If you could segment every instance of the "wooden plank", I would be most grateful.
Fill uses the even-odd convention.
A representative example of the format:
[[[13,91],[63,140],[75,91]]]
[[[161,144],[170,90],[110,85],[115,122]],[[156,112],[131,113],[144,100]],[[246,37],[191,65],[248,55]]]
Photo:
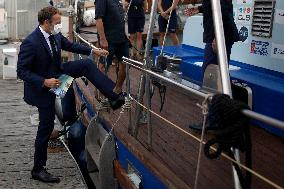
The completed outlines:
[[[132,189],[136,188],[131,181],[127,175],[126,171],[123,168],[120,164],[118,160],[114,160],[114,168],[115,176],[117,179],[121,187],[125,189]]]

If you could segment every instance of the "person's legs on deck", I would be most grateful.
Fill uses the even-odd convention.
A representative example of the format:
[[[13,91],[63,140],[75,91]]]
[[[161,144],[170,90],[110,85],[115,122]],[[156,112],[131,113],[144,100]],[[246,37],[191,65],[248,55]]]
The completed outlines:
[[[116,47],[116,49],[115,54],[118,60],[119,64],[119,68],[117,81],[114,90],[114,92],[118,93],[122,92],[122,88],[124,81],[126,77],[126,65],[121,61],[123,61],[122,57],[129,57],[129,45],[127,40],[126,42],[118,44]]]

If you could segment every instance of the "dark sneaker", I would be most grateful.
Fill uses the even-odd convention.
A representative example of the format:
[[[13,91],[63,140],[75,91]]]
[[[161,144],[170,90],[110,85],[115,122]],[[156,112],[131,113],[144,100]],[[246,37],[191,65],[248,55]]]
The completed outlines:
[[[200,134],[202,133],[202,129],[203,123],[196,123],[188,126],[189,128],[190,129],[194,132]],[[205,133],[207,133],[209,129],[208,124],[206,124],[205,127]]]
[[[126,93],[122,92],[118,95],[120,96],[115,100],[109,100],[110,107],[114,110],[118,109],[119,108],[125,104],[125,98],[127,95]]]
[[[195,123],[193,124],[188,126],[188,128],[192,130],[193,131],[198,132],[196,133],[201,133],[202,131],[202,129],[203,123]],[[214,130],[214,127],[210,126],[207,120],[205,127],[205,132],[209,132],[210,130]]]
[[[109,100],[106,98],[102,98],[98,104],[96,106],[96,110],[99,111],[104,109],[108,109],[110,106]]]
[[[201,131],[202,129],[202,123],[195,123],[197,124],[193,124],[188,126],[190,130],[191,129],[197,131]]]
[[[59,177],[54,176],[51,174],[47,172],[46,168],[43,168],[39,170],[33,170],[31,171],[32,179],[38,180],[43,182],[50,183],[59,183],[60,181]]]

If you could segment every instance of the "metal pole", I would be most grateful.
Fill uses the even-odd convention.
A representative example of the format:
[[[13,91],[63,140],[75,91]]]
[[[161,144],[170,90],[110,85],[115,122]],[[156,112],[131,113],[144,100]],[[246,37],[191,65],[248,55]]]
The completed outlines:
[[[225,41],[223,24],[220,0],[211,0],[212,10],[214,25],[215,35],[215,39],[217,44],[219,65],[221,73],[222,86],[224,94],[225,94],[229,95],[232,99],[232,93],[230,80],[228,68],[228,63],[226,49]],[[231,168],[233,168],[233,172],[234,182],[235,189],[241,189],[240,181],[239,180],[238,176],[234,167]],[[240,157],[239,156],[239,150],[233,149],[232,150],[234,153],[235,159],[239,162]]]
[[[151,67],[151,60],[149,59],[150,55],[150,51],[151,49],[153,36],[154,26],[156,16],[158,0],[154,0],[151,9],[149,24],[149,28],[147,34],[146,44],[144,56],[144,65],[147,69]],[[142,103],[144,94],[145,92],[145,83],[146,85],[146,93],[151,93],[150,92],[150,82],[149,77],[145,77],[144,72],[141,76],[139,85],[138,98],[138,102]],[[137,106],[135,114],[134,131],[134,137],[137,137],[138,131],[138,126],[141,113],[142,109],[140,106]],[[151,116],[149,111],[147,111],[147,119],[148,131],[152,130],[149,128],[151,124],[150,116]],[[147,94],[146,98],[147,104],[146,103],[147,108],[149,108],[150,102],[150,96],[151,95]]]
[[[150,147],[147,149],[151,149],[152,147],[152,131],[151,114],[150,110],[151,108],[151,104],[150,87],[150,75],[148,74],[146,74],[146,87],[145,85],[146,99],[147,115],[147,120],[148,136],[148,140],[147,138],[148,143],[148,147]]]
[[[263,122],[272,126],[279,129],[284,130],[284,122],[270,117],[266,116],[250,110],[242,110],[242,113],[248,117],[249,117],[256,120]]]
[[[144,94],[145,92],[145,76],[143,72],[140,77],[140,79],[137,95],[138,96],[137,101],[141,103],[142,103]],[[137,138],[138,132],[138,127],[141,113],[142,109],[143,108],[139,105],[137,105],[136,108],[134,122],[133,135],[136,139]]]
[[[152,4],[150,17],[149,28],[147,35],[146,45],[144,57],[145,59],[145,66],[148,70],[151,67],[150,52],[152,44],[153,35],[154,27],[155,20],[157,12],[157,8],[158,0],[154,0],[153,4]],[[145,84],[146,84],[145,88],[146,96],[147,117],[148,138],[148,146],[150,150],[152,147],[152,132],[151,115],[150,111],[151,107],[150,85],[150,75],[148,74],[146,74],[146,78]]]
[[[212,7],[212,11],[214,23],[215,34],[215,38],[217,45],[217,49],[218,49],[217,53],[218,55],[219,65],[221,73],[221,77],[223,90],[224,93],[232,97],[231,85],[230,80],[228,67],[228,63],[226,49],[224,33],[222,17],[221,10],[220,0],[211,0]]]
[[[123,56],[123,59],[126,64],[128,64],[128,62],[133,63],[143,67],[142,66],[145,65],[142,63],[133,59],[131,59]],[[127,62],[127,61],[129,61]]]
[[[126,68],[126,91],[129,96],[130,94],[130,83],[129,68],[130,67],[127,63]],[[132,108],[128,109],[128,133],[131,133],[132,131],[132,126],[131,121],[132,123],[131,114],[131,109]]]
[[[198,90],[194,89],[182,84],[175,81],[159,74],[147,69],[142,68],[137,65],[132,64],[130,59],[126,59],[126,57],[123,62],[130,65],[135,68],[144,72],[158,79],[160,79],[166,82],[174,85],[186,90],[186,91],[191,92],[191,93],[201,97],[206,98],[208,95],[205,93]]]
[[[151,61],[149,60],[150,56],[150,52],[152,44],[153,34],[154,28],[154,24],[156,19],[157,9],[158,0],[154,0],[152,4],[149,23],[149,28],[147,34],[146,44],[145,51],[144,55],[145,63],[147,66],[147,68],[149,68],[151,67],[150,63]]]
[[[77,37],[82,41],[88,45],[92,48],[94,49],[98,49],[98,48],[86,40],[82,37],[75,31],[73,30],[75,36]]]

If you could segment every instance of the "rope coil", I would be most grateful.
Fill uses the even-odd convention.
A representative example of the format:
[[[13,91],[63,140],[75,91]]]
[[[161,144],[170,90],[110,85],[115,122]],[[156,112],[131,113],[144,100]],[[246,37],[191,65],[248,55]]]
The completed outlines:
[[[231,158],[236,159],[232,151],[232,148],[237,149],[245,153],[245,166],[251,168],[252,164],[251,151],[251,139],[250,134],[249,119],[241,113],[241,110],[250,108],[244,103],[231,99],[230,96],[223,94],[217,94],[213,96],[213,97],[209,107],[209,113],[207,119],[209,124],[208,125],[207,130],[212,130],[213,138],[207,141],[204,147],[204,152],[206,157],[210,159],[214,159],[220,156],[222,151],[228,154]],[[244,176],[240,168],[237,164],[233,163],[233,167],[234,166],[240,181],[240,183],[243,189],[250,188],[251,180],[251,176],[250,172],[246,172]],[[217,144],[217,151],[210,153],[210,146],[215,144]]]

